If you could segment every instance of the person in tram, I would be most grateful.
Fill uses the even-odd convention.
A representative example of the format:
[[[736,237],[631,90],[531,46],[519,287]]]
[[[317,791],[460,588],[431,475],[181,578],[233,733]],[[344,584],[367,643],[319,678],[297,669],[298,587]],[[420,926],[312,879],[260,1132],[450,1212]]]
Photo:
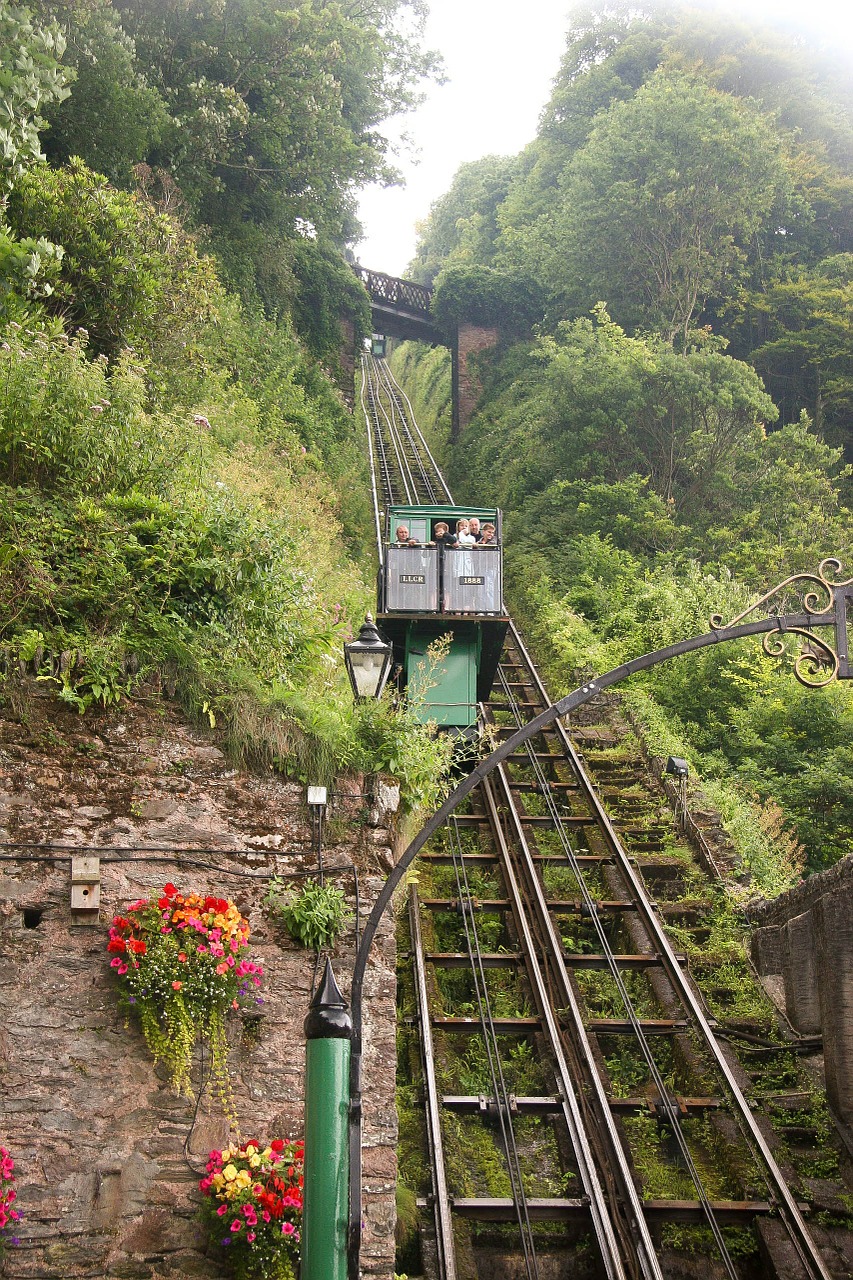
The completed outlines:
[[[474,539],[475,543],[479,543],[482,537],[481,530],[480,519],[476,516],[469,519],[469,532]]]
[[[470,532],[470,521],[466,518],[462,518],[457,521],[456,526],[456,538],[459,546],[465,548],[474,546],[476,543],[476,539]]]
[[[497,546],[495,525],[487,521],[482,527],[482,531],[478,546]]]
[[[456,534],[451,532],[448,524],[443,521],[437,521],[433,530],[433,541],[427,545],[454,549],[459,546],[457,539]]]
[[[396,541],[395,545],[398,547],[417,547],[421,545],[414,539],[410,537],[410,532],[408,528],[405,524],[399,524],[396,530]]]

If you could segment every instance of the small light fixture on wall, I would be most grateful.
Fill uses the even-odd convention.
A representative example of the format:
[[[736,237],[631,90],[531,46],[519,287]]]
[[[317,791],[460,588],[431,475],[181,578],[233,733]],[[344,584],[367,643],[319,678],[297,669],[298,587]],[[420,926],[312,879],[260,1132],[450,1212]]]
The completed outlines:
[[[322,849],[323,825],[327,803],[327,787],[315,785],[308,785],[307,790],[307,803],[311,825],[312,844],[316,850],[319,880],[323,883]]]

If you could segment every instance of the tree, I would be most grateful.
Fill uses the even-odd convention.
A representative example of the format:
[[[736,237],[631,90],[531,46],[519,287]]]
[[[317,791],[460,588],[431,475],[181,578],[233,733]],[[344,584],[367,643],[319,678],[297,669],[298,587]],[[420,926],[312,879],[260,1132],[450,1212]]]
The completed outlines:
[[[0,319],[8,319],[17,314],[23,314],[27,300],[48,295],[52,289],[51,280],[62,254],[61,248],[47,240],[41,228],[34,228],[36,235],[19,236],[7,224],[4,217],[9,193],[15,181],[34,163],[42,159],[38,131],[45,123],[41,113],[51,101],[60,101],[67,96],[69,74],[58,65],[64,49],[64,41],[55,23],[34,25],[27,10],[13,7],[0,0]]]
[[[762,318],[766,339],[751,351],[751,361],[766,378],[791,417],[804,407],[813,411],[819,432],[832,425],[843,442],[843,425],[848,424],[847,439],[853,439],[848,429],[853,408],[853,254],[842,254],[825,260],[813,269],[794,271],[761,294],[752,294],[750,310]]]
[[[132,346],[159,365],[185,358],[204,325],[212,319],[220,291],[211,260],[200,256],[192,239],[175,221],[158,212],[141,197],[113,190],[104,178],[77,161],[64,170],[35,167],[19,179],[8,206],[12,229],[24,236],[38,228],[65,248],[60,271],[43,306],[73,328],[85,326],[92,352],[114,358],[124,346]]]
[[[73,68],[74,84],[70,97],[47,108],[46,115],[50,128],[44,140],[45,155],[53,163],[65,163],[73,156],[82,157],[90,167],[108,177],[116,185],[127,188],[135,185],[134,168],[143,162],[161,140],[168,120],[167,106],[160,94],[148,84],[137,59],[134,42],[123,30],[118,16],[111,8],[82,8],[71,13],[67,23],[68,44],[64,61]]]
[[[448,191],[432,205],[427,219],[419,225],[419,238],[417,255],[410,269],[411,277],[423,283],[433,284],[440,270],[452,262],[457,265],[465,263],[488,265],[493,255],[497,233],[496,210],[505,197],[518,166],[514,158],[491,155],[459,167]]]
[[[7,194],[11,183],[33,162],[43,159],[38,132],[45,122],[41,113],[51,101],[59,101],[68,96],[69,73],[59,65],[66,44],[55,23],[33,24],[26,9],[16,8],[0,0],[0,200]]]
[[[758,110],[682,75],[660,70],[628,102],[615,105],[602,118],[566,170],[559,205],[553,214],[554,252],[542,251],[559,295],[576,306],[591,295],[607,300],[617,318],[628,324],[650,324],[685,348],[708,299],[731,288],[743,265],[746,245],[763,230],[772,209],[782,202],[789,186],[779,141]]]

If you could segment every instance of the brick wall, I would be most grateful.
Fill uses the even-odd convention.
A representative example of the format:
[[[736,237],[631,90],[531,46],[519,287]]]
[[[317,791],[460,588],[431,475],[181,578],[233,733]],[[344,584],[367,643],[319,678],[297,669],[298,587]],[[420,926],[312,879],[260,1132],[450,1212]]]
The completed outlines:
[[[452,437],[455,441],[461,432],[470,422],[482,392],[482,385],[470,363],[471,356],[495,346],[500,338],[497,328],[462,324],[458,328],[456,343],[452,352],[453,410]]]
[[[54,700],[31,695],[20,717],[0,715],[0,1140],[14,1152],[23,1220],[20,1247],[8,1250],[5,1268],[8,1277],[215,1277],[221,1273],[196,1220],[198,1167],[229,1136],[220,1109],[205,1097],[200,1106],[174,1093],[152,1062],[137,1026],[124,1023],[105,951],[108,922],[128,901],[159,891],[165,882],[234,898],[252,925],[252,954],[262,959],[266,975],[258,1025],[233,1018],[231,1067],[243,1137],[298,1136],[302,1128],[304,1051],[302,1028],[314,976],[314,958],[271,921],[260,905],[269,876],[316,865],[302,787],[270,773],[261,777],[232,769],[211,736],[194,731],[161,699],[83,718],[57,708]],[[393,1270],[394,1193],[396,1170],[394,941],[390,920],[381,933],[366,987],[365,1227],[362,1261],[365,1274],[390,1280]],[[340,785],[326,824],[325,862],[357,864],[363,914],[378,891],[391,861],[393,788],[384,789],[385,809],[363,798],[360,778]],[[70,848],[101,853],[101,917],[91,924],[73,919],[70,906]],[[341,989],[347,991],[354,946],[352,930],[332,956]],[[350,872],[334,877],[353,899],[354,879]]]

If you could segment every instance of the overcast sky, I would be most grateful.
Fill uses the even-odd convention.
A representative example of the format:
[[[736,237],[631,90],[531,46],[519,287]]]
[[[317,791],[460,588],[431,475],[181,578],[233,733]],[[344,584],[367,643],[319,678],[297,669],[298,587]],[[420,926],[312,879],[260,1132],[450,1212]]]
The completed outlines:
[[[430,88],[428,99],[416,112],[394,123],[391,137],[407,131],[415,143],[415,161],[404,156],[397,162],[406,179],[405,188],[367,188],[360,202],[360,217],[367,233],[355,252],[361,264],[399,276],[414,255],[417,222],[427,217],[431,204],[447,190],[460,164],[491,154],[515,154],[534,137],[540,112],[548,98],[564,46],[571,0],[429,0],[428,46],[442,52],[449,82]],[[753,14],[769,22],[798,24],[844,55],[853,76],[853,0],[742,0],[736,11],[742,16]]]

